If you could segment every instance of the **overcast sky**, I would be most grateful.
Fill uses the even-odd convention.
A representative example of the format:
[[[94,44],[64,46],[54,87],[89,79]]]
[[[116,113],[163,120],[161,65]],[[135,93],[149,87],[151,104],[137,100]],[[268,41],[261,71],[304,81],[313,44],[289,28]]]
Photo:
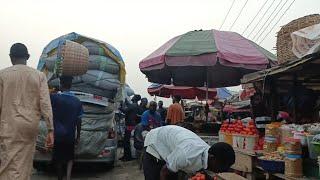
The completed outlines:
[[[29,66],[36,67],[42,50],[46,44],[53,39],[64,34],[71,32],[75,32],[107,42],[117,48],[121,53],[126,64],[127,76],[127,81],[137,93],[147,96],[146,88],[150,84],[144,76],[139,70],[138,65],[139,61],[148,55],[172,37],[176,36],[191,30],[202,29],[219,29],[233,1],[233,0],[139,0],[114,0],[112,1],[106,0],[6,0],[1,0],[0,13],[0,68],[4,68],[10,66],[10,62],[8,54],[10,46],[16,42],[20,42],[24,43],[28,46],[31,56]],[[303,16],[320,12],[320,0],[296,0],[291,7],[271,32],[261,44],[266,50],[271,50],[275,47],[276,37],[276,32],[284,25],[292,20]],[[293,0],[268,0],[266,4],[245,34],[246,37],[252,30],[259,20],[261,22],[249,38],[253,37],[274,10],[278,6],[278,10],[284,3],[285,5],[282,10],[257,42],[259,42],[271,28]],[[248,24],[253,18],[261,7],[265,2],[265,0],[249,0],[238,19],[231,30],[241,34]],[[244,4],[248,0],[235,0],[234,5],[221,30],[229,30]],[[264,13],[270,5],[272,5],[264,18],[261,19]]]

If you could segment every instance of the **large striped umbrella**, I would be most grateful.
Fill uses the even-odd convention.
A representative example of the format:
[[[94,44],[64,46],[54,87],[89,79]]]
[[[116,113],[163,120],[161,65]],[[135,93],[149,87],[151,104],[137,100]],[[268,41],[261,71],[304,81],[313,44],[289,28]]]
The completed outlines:
[[[193,99],[197,98],[199,100],[205,100],[206,98],[206,88],[204,87],[195,87],[179,86],[169,85],[165,85],[154,83],[149,86],[147,90],[150,95],[152,96],[156,96],[168,98],[172,96],[176,96],[177,95],[181,96],[182,99]],[[214,88],[209,88],[208,91],[208,99],[212,100],[216,98],[217,94],[217,90]]]
[[[242,75],[267,68],[276,61],[276,57],[271,53],[249,40],[234,32],[220,31],[214,30],[192,31],[176,37],[170,40],[140,62],[139,67],[142,72],[146,75],[149,81],[162,84],[173,84],[177,86],[183,86],[202,87],[207,85],[210,87],[225,87],[239,85]]]

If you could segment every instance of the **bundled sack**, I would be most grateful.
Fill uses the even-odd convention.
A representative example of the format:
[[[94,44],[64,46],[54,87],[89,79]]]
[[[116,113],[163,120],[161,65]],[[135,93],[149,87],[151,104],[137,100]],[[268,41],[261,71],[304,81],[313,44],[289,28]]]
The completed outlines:
[[[89,131],[106,131],[113,127],[114,123],[114,110],[113,106],[107,106],[107,107],[85,103],[83,104],[84,114],[82,118],[82,130]]]
[[[107,54],[105,54],[104,49],[101,47],[96,43],[92,41],[85,41],[81,44],[84,46],[89,50],[89,55],[96,55],[103,56],[107,56]]]
[[[82,130],[89,131],[106,131],[112,127],[114,123],[113,124],[114,118],[114,113],[109,113],[111,114],[85,114],[82,119]]]
[[[55,78],[51,80],[49,80],[48,85],[51,87],[59,87],[60,85],[60,80],[59,78]],[[72,80],[72,84],[77,84],[82,83],[82,79],[81,76],[74,76]]]
[[[99,96],[106,97],[104,98],[114,99],[115,95],[116,97],[117,89],[111,90],[107,90],[97,87],[95,87],[89,84],[84,83],[82,80],[81,76],[76,76],[73,80],[72,82],[73,84],[71,88],[72,91],[76,91],[86,93],[93,94]],[[53,87],[58,88],[60,83],[60,82],[59,78],[57,78],[52,80],[48,83],[50,87]]]
[[[120,69],[119,70],[119,65],[114,61],[108,57],[95,55],[90,55],[89,58],[89,67],[87,67],[91,70],[98,70],[113,74],[118,74]]]
[[[114,104],[111,103],[107,106],[106,107],[102,106],[89,103],[83,103],[82,106],[83,106],[83,110],[85,114],[108,114],[113,113],[115,109]]]
[[[72,82],[73,86],[76,86],[89,85],[93,87],[98,88],[105,90],[110,90],[112,91],[117,90],[120,86],[120,81],[118,80],[119,76],[116,74],[111,74],[103,71],[93,70],[88,70],[85,75],[79,76],[74,76]],[[56,78],[49,80],[48,84],[52,87],[58,87],[60,83],[60,82],[59,78]]]
[[[76,76],[80,75],[85,74],[88,69],[89,61],[89,53],[87,48],[80,44],[67,40],[63,40],[61,41],[60,41],[56,51],[52,54],[48,55],[42,55],[42,58],[46,65],[55,75],[60,76],[64,75],[67,76]]]
[[[129,97],[133,96],[135,93],[133,89],[131,89],[131,88],[127,83],[125,86],[126,95]]]
[[[102,151],[105,147],[107,143],[108,139],[107,134],[108,136],[108,131],[88,131],[82,130],[80,133],[80,141],[76,149],[75,148],[75,153],[77,157],[88,158],[96,158]]]
[[[76,91],[93,94],[111,99],[114,99],[120,87],[119,75],[117,74],[111,74],[103,71],[93,70],[88,70],[87,73],[81,76],[76,76],[73,78],[71,90]],[[50,79],[48,83],[50,87],[59,87],[60,82],[59,78]]]
[[[100,88],[94,87],[88,84],[75,84],[77,85],[73,85],[71,89],[72,91],[76,91],[86,93],[93,94],[95,95],[104,97],[109,99],[113,99],[115,98],[117,93],[118,93],[117,90],[105,90]]]
[[[99,88],[106,90],[117,90],[120,86],[120,81],[117,79],[118,75],[107,73],[103,71],[93,70],[89,70],[86,74],[82,75],[82,81],[86,84],[90,85],[94,87]]]

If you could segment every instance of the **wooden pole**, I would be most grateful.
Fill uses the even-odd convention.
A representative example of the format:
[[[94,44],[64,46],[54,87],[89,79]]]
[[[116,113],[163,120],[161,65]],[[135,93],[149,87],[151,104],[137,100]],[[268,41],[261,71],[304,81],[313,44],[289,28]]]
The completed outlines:
[[[296,100],[297,100],[296,94],[297,80],[297,76],[298,75],[294,74],[293,79],[294,82],[293,87],[293,103],[294,107],[293,112],[293,117],[294,123],[297,123],[298,119],[297,121],[297,104]]]
[[[271,108],[272,118],[274,121],[277,117],[278,111],[278,96],[276,82],[277,80],[273,78],[272,78],[270,82],[271,90],[270,95],[271,93]]]

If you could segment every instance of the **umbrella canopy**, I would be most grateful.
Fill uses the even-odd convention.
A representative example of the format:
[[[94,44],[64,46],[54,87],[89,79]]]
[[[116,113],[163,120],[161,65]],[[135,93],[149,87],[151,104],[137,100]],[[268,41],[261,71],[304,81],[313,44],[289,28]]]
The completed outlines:
[[[221,100],[226,100],[232,97],[232,93],[226,88],[225,87],[221,88],[217,88],[217,97]]]
[[[243,108],[232,105],[225,105],[223,109],[224,112],[232,113],[239,112],[249,112],[251,111],[250,108]]]
[[[153,95],[157,96],[169,98],[171,96],[179,95],[183,99],[193,99],[198,98],[199,100],[203,100],[206,99],[206,94],[207,89],[204,87],[195,87],[179,86],[169,85],[165,85],[154,83],[153,84],[149,86],[147,90],[150,95],[155,96]],[[217,90],[214,88],[209,88],[208,91],[208,99],[215,99],[217,94]]]
[[[276,57],[271,53],[249,40],[234,32],[220,31],[214,30],[192,31],[176,37],[170,40],[140,62],[139,66],[141,71],[146,75],[149,81],[162,84],[172,84],[180,86],[204,87],[207,83],[209,87],[225,87],[239,85],[241,77],[245,74],[260,70],[265,69],[276,61]]]

